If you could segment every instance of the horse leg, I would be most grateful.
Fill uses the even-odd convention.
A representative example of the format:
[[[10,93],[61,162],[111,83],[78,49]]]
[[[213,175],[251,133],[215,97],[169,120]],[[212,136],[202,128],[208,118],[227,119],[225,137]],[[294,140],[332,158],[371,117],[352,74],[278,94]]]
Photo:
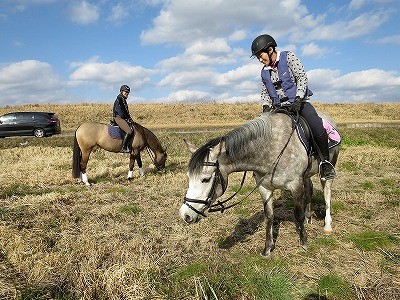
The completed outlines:
[[[136,160],[139,170],[139,172],[140,176],[144,176],[145,172],[144,174],[143,166],[140,153],[139,154]]]
[[[135,163],[135,160],[138,164],[139,170],[139,174],[142,176],[144,176],[144,172],[142,166],[142,162],[140,154],[140,152],[134,151],[132,151],[130,155],[129,171],[128,174],[127,179],[129,180],[133,179],[133,171]]]
[[[260,185],[259,190],[260,194],[263,199],[264,205],[264,212],[266,219],[266,236],[265,245],[264,249],[262,253],[263,256],[268,257],[275,247],[275,244],[273,238],[273,223],[274,217],[273,210],[273,206],[272,191],[269,190],[261,186]]]
[[[91,185],[88,180],[88,178],[86,172],[88,162],[91,150],[88,151],[82,151],[82,155],[80,163],[81,177],[82,182],[86,185],[89,186]]]
[[[128,173],[127,178],[129,181],[133,179],[133,171],[135,163],[136,157],[136,156],[133,152],[133,150],[130,154],[129,169]]]
[[[313,186],[312,182],[310,178],[306,178],[304,181],[305,195],[305,222],[308,223],[312,224],[311,207],[311,202],[313,191]]]
[[[331,212],[331,187],[333,182],[332,178],[331,180],[321,181],[322,187],[323,187],[325,203],[325,210],[324,229],[324,233],[329,234],[333,232],[331,224],[332,223]]]
[[[307,236],[305,228],[305,216],[304,195],[304,183],[302,183],[299,187],[299,188],[294,191],[293,190],[294,206],[294,213],[296,221],[296,227],[299,233],[301,246],[305,249],[306,249],[307,240]]]

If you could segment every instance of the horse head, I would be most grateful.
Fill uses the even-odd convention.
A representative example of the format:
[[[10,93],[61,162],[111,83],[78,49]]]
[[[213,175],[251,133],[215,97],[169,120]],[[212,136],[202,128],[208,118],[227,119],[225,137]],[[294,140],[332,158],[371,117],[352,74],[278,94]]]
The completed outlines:
[[[185,141],[188,148],[192,153],[192,156],[189,162],[189,169],[188,173],[189,181],[189,186],[183,203],[179,211],[180,216],[186,223],[193,223],[198,221],[200,216],[206,217],[205,211],[210,208],[214,201],[225,192],[227,184],[227,174],[222,170],[218,159],[225,150],[224,145],[224,141],[221,139],[215,139],[210,141],[205,145],[199,148]]]
[[[162,150],[164,151],[155,154],[154,163],[154,164],[158,171],[165,173],[166,163],[167,158],[167,154],[165,150]]]

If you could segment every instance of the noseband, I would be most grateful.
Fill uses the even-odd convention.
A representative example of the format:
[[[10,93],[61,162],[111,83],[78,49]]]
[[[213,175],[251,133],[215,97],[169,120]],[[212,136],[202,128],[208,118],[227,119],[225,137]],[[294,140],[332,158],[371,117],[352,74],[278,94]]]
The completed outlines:
[[[205,210],[210,208],[211,206],[212,201],[215,197],[218,184],[221,184],[223,192],[224,193],[226,189],[226,185],[224,179],[220,170],[218,161],[214,162],[204,162],[203,165],[206,166],[211,166],[216,167],[215,172],[214,170],[215,175],[214,179],[213,184],[207,197],[205,200],[197,199],[193,199],[185,197],[184,196],[184,201],[183,203],[189,207],[192,210],[198,214],[204,217],[206,217],[205,213],[204,212]],[[203,209],[199,210],[193,207],[190,203],[194,203],[203,204],[205,205]]]

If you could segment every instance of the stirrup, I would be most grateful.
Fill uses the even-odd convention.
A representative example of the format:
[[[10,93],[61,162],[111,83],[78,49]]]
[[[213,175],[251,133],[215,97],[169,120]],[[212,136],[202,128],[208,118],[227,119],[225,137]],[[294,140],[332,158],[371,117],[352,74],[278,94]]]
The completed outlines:
[[[336,178],[337,176],[333,165],[327,160],[323,160],[325,161],[321,161],[319,165],[319,169],[320,179],[324,181]],[[328,168],[328,170],[325,169]],[[324,166],[325,164],[325,168]]]
[[[122,147],[120,151],[122,153],[130,153],[131,151],[132,150],[128,148],[124,148]]]

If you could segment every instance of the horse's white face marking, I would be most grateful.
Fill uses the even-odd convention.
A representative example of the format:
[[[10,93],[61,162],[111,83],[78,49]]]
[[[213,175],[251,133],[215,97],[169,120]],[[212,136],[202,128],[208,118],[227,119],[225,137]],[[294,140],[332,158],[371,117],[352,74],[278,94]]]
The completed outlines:
[[[212,201],[215,199],[207,199],[213,187],[216,174],[216,167],[212,166],[204,166],[199,174],[192,174],[188,173],[189,182],[189,186],[186,194],[186,198],[207,201]],[[180,207],[179,213],[181,218],[188,223],[193,223],[199,220],[199,214],[192,209],[185,203]],[[199,211],[203,211],[205,204],[199,203],[195,203],[188,201],[189,204]]]

